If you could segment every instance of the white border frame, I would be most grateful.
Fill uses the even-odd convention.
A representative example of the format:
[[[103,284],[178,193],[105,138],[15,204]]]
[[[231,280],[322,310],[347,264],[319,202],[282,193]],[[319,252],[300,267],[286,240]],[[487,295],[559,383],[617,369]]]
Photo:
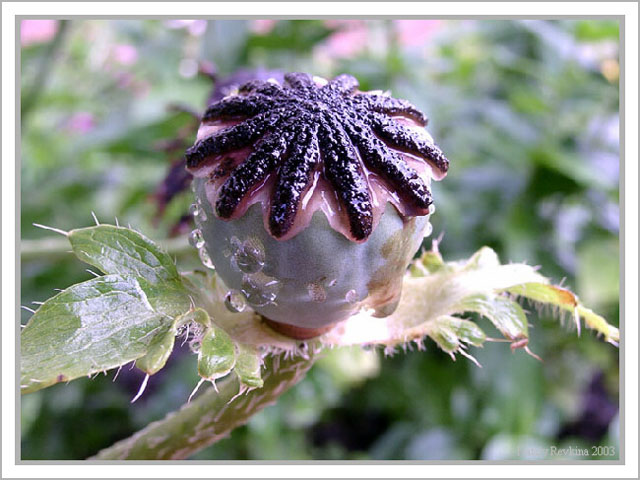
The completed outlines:
[[[18,465],[15,461],[15,350],[16,326],[15,317],[16,281],[19,265],[16,255],[16,165],[14,161],[16,148],[16,73],[15,16],[22,15],[62,16],[71,15],[145,16],[149,14],[149,4],[140,2],[88,3],[3,2],[2,7],[2,304],[2,434],[2,477],[93,478],[129,477],[178,478],[206,478],[211,476],[276,478],[323,477],[414,478],[428,476],[447,478],[459,477],[496,478],[525,477],[638,478],[638,342],[638,237],[638,6],[636,2],[546,3],[525,2],[521,3],[480,2],[415,3],[411,2],[367,3],[365,12],[362,4],[354,2],[275,3],[225,3],[203,2],[167,3],[153,2],[153,14],[191,17],[252,14],[270,16],[382,15],[431,16],[464,14],[471,16],[494,16],[624,15],[626,32],[624,80],[626,88],[624,138],[626,188],[624,192],[625,275],[623,287],[625,302],[625,335],[629,348],[625,348],[623,361],[626,369],[625,465],[517,465],[454,464],[450,465],[373,465],[351,464],[325,465],[191,465],[187,464],[115,465],[68,464]]]

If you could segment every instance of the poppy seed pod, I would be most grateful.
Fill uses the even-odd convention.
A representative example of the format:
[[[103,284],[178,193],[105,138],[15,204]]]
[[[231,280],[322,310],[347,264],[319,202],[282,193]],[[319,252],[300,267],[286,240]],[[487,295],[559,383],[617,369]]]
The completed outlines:
[[[186,153],[187,167],[194,177],[196,229],[192,235],[205,263],[210,263],[230,290],[226,302],[231,310],[240,310],[246,302],[282,332],[301,339],[316,335],[364,308],[373,309],[375,315],[390,315],[399,301],[403,274],[430,229],[429,218],[433,208],[429,182],[445,177],[449,162],[425,130],[426,117],[409,102],[393,98],[381,92],[360,92],[355,77],[343,74],[329,81],[302,73],[286,74],[282,84],[276,81],[252,81],[241,86],[238,91],[207,107],[195,143]]]

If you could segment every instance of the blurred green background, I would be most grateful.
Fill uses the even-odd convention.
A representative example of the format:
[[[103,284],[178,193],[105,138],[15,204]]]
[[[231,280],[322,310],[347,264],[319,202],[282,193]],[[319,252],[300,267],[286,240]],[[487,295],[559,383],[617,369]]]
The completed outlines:
[[[83,264],[49,242],[52,233],[32,227],[34,222],[66,229],[90,225],[92,210],[101,221],[130,224],[160,242],[177,232],[173,227],[190,205],[190,190],[174,199],[159,218],[153,195],[170,167],[194,138],[197,123],[187,111],[202,112],[212,87],[211,79],[197,73],[200,60],[214,63],[221,77],[243,68],[261,67],[309,72],[329,78],[345,71],[358,77],[362,89],[390,89],[396,97],[407,98],[430,115],[430,131],[452,162],[448,177],[433,187],[437,210],[433,220],[435,238],[444,232],[440,250],[449,261],[467,256],[485,244],[497,250],[502,260],[540,265],[545,275],[574,289],[587,305],[618,325],[619,299],[619,27],[616,21],[397,20],[249,21],[78,21],[28,20],[21,25],[22,159],[21,167],[22,305],[46,300],[58,289],[91,278]],[[473,352],[483,369],[461,358],[455,363],[430,342],[425,353],[415,351],[385,359],[380,351],[338,350],[326,355],[300,384],[223,441],[197,454],[194,458],[235,460],[354,459],[618,459],[618,351],[586,330],[579,339],[568,318],[561,324],[552,312],[533,312],[530,348],[544,359],[544,364],[499,342]],[[184,404],[197,381],[196,358],[184,348],[176,351],[166,369],[151,379],[147,392],[134,404],[130,404],[144,374],[126,367],[113,383],[113,373],[60,385],[22,397],[22,459],[83,459]],[[542,450],[551,446],[585,448],[595,455],[546,456]],[[188,248],[175,250],[182,270],[196,266],[196,252]],[[615,446],[615,455],[599,455],[591,446]],[[487,321],[482,328],[498,337]]]

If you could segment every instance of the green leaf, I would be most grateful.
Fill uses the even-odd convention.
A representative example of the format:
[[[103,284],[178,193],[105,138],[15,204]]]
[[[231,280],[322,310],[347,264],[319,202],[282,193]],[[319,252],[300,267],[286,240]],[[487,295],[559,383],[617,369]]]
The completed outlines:
[[[609,324],[604,318],[582,305],[576,295],[569,290],[561,287],[546,284],[530,283],[526,283],[506,289],[508,292],[525,297],[535,302],[556,306],[575,315],[577,321],[579,317],[584,318],[586,325],[604,336],[606,341],[615,344],[619,341],[619,329]]]
[[[578,298],[570,291],[564,288],[547,284],[531,283],[525,283],[523,284],[514,286],[507,289],[509,293],[520,295],[534,301],[550,304],[560,307],[567,310],[572,311],[578,306]]]
[[[592,311],[592,310],[581,305],[577,306],[576,314],[585,319],[585,322],[588,327],[595,330],[604,336],[605,341],[617,346],[619,341],[619,329],[609,324],[606,319]]]
[[[212,325],[205,333],[202,339],[198,359],[198,373],[203,378],[211,381],[226,376],[233,368],[236,363],[236,355],[234,342],[225,331],[218,327]]]
[[[438,319],[437,323],[445,326],[453,331],[461,341],[478,347],[482,346],[486,339],[486,335],[478,325],[471,321],[451,316],[445,316]]]
[[[504,296],[499,295],[478,294],[467,297],[454,308],[467,312],[475,312],[489,319],[501,333],[504,337],[510,340],[516,340],[528,338],[528,325],[525,313],[519,304],[512,300]]]
[[[238,344],[238,355],[235,368],[234,370],[242,384],[251,388],[261,388],[263,385],[263,380],[260,373],[261,365],[261,359],[259,353],[256,348],[248,345]]]
[[[188,291],[179,282],[163,282],[154,284],[143,278],[137,277],[137,280],[147,293],[150,302],[154,309],[158,310],[171,317],[176,318],[188,312],[192,307],[192,299]]]
[[[177,312],[188,310],[189,300],[184,294],[171,285],[151,285],[144,279],[120,275],[107,275],[72,286],[45,302],[35,313],[21,332],[21,388],[23,393],[32,392],[56,383],[115,368],[146,355],[158,336],[163,338],[172,330]]]
[[[106,274],[133,275],[144,278],[154,283],[161,281],[174,281],[179,279],[179,275],[172,258],[156,244],[143,235],[131,229],[109,225],[99,225],[86,228],[71,230],[68,235],[74,253],[83,261],[98,268]]]
[[[469,344],[477,347],[481,347],[486,339],[486,335],[478,325],[471,321],[452,316],[446,315],[434,320],[427,325],[426,334],[437,343],[440,348],[451,355],[457,353],[461,353],[466,356],[470,356],[463,351],[463,343]]]
[[[441,349],[448,353],[453,353],[459,350],[460,346],[460,339],[450,326],[443,322],[436,320],[433,323],[427,331],[429,337],[434,340]]]

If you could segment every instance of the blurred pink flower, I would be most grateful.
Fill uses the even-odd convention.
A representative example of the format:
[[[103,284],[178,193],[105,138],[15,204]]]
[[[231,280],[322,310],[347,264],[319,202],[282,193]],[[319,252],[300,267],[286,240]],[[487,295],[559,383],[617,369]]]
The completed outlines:
[[[95,126],[95,120],[93,114],[88,112],[76,112],[66,121],[64,127],[68,132],[73,133],[86,133],[92,130]]]
[[[401,45],[410,47],[415,46],[423,46],[434,33],[435,31],[439,29],[442,23],[440,20],[395,20],[395,24],[398,34],[398,40]]]
[[[124,44],[114,45],[112,52],[113,59],[118,63],[129,66],[135,64],[138,59],[138,52],[136,48],[132,45]]]
[[[258,19],[260,20],[255,20],[251,22],[250,27],[251,31],[257,34],[266,34],[270,32],[275,26],[277,22],[276,20],[266,19]]]
[[[349,58],[353,57],[365,49],[368,43],[368,32],[366,23],[359,20],[327,20],[324,24],[331,28],[339,28],[339,30],[331,34],[319,48],[324,53],[331,57],[340,58]]]
[[[54,36],[58,28],[58,20],[23,20],[21,23],[20,36],[21,34],[21,46],[27,46],[40,43],[45,43],[51,40]]]

